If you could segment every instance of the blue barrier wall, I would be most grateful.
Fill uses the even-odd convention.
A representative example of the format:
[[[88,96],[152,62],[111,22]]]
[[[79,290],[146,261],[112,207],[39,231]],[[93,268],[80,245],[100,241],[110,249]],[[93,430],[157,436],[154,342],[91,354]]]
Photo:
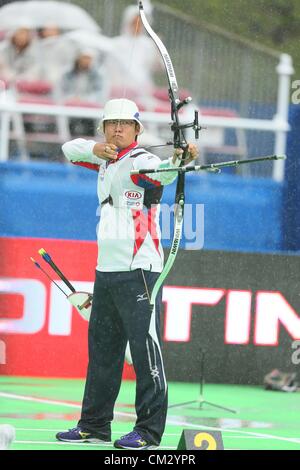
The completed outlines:
[[[96,214],[98,203],[96,193],[97,173],[68,164],[24,163],[0,163],[0,236],[12,236],[41,237],[89,240],[96,239],[96,226],[99,220]],[[247,179],[232,175],[219,175],[199,174],[186,176],[186,201],[193,205],[192,217],[186,210],[188,222],[195,224],[196,204],[204,204],[205,221],[204,234],[204,249],[217,249],[251,251],[271,251],[280,250],[282,246],[281,233],[282,216],[281,212],[283,186],[267,179]],[[165,188],[163,202],[174,204],[175,184]],[[168,246],[169,242],[165,240],[163,245]],[[187,241],[184,236],[183,243]]]
[[[283,248],[286,250],[300,250],[300,105],[295,105],[290,107],[290,114],[289,119],[291,126],[291,130],[288,135],[287,150],[284,197],[283,206]]]

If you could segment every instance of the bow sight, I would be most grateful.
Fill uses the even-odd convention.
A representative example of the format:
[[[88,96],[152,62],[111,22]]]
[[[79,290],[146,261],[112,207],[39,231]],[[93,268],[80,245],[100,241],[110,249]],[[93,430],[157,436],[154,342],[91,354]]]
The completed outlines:
[[[185,129],[191,128],[194,130],[195,138],[195,139],[199,139],[199,131],[206,128],[199,126],[199,115],[197,110],[195,110],[194,119],[195,120],[191,122],[186,124],[180,124],[175,121],[172,122],[171,129],[174,133],[181,131]],[[192,101],[192,97],[188,97],[177,105],[176,104],[177,111],[182,107]]]

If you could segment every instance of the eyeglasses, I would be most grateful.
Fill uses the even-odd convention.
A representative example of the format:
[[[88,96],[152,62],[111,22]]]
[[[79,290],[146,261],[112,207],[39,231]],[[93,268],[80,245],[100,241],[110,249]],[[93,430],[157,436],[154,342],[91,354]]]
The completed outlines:
[[[104,124],[114,127],[118,126],[123,127],[127,127],[132,126],[136,124],[136,121],[130,120],[108,120],[104,122],[106,123]]]

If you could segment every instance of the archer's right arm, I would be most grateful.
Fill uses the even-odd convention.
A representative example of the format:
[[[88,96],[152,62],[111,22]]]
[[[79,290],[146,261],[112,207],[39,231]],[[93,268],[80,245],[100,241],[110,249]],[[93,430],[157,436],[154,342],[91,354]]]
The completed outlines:
[[[86,167],[93,170],[98,171],[101,164],[103,160],[108,161],[115,161],[117,158],[117,148],[114,144],[105,142],[97,142],[93,140],[88,140],[81,138],[79,138],[65,143],[62,147],[63,152],[67,159],[74,164]]]
[[[87,140],[82,138],[78,138],[67,142],[62,146],[62,150],[67,159],[72,163],[76,165],[82,166],[93,170],[98,171],[101,163],[101,159],[97,156],[93,152],[95,145],[97,145],[96,141],[92,140]]]

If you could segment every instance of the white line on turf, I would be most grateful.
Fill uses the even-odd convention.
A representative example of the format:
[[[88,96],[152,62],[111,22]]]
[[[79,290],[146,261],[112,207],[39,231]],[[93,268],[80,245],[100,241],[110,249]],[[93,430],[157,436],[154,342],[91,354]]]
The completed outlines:
[[[108,444],[90,443],[71,443],[67,442],[51,441],[29,441],[18,440],[14,441],[14,444],[24,444],[33,445],[31,444],[38,445],[52,445],[69,446],[69,445],[77,447],[81,446],[86,447],[90,446],[97,447],[113,447],[113,445],[112,444]],[[159,448],[157,449],[153,449],[154,452],[154,450],[169,449],[177,449],[177,447],[173,447],[159,446]]]
[[[32,396],[19,395],[10,393],[2,392],[0,392],[0,397],[17,400],[34,402],[39,403],[60,406],[72,408],[81,409],[81,404],[69,402],[67,401],[61,401],[50,399],[40,398]],[[136,415],[133,413],[121,412],[118,411],[114,414],[119,416],[134,417],[135,419]]]
[[[39,428],[21,428],[15,427],[16,431],[31,432],[56,432],[54,433],[61,431],[61,429]],[[242,436],[238,435],[234,436],[230,435],[231,436],[227,436],[231,439],[253,439],[272,440],[273,436]],[[182,433],[164,433],[165,438],[166,437],[171,437],[169,436],[180,437]],[[112,434],[120,435],[121,431],[112,431]],[[294,441],[300,442],[300,437],[298,438],[292,438],[296,440]],[[96,445],[98,444],[93,444]]]
[[[98,447],[113,447],[113,445],[108,443],[107,444],[93,443],[77,443],[71,442],[73,443],[68,442],[54,441],[33,441],[21,440],[17,440],[13,443],[20,444],[26,444],[30,445],[32,444],[49,445],[47,444],[65,446],[67,445],[79,447],[77,446],[91,447],[89,446]]]
[[[57,429],[41,428],[23,428],[15,427],[16,431],[35,432],[33,431],[40,432],[57,432],[61,431],[61,429]],[[181,436],[181,433],[164,433],[164,436],[173,436],[177,437]],[[120,431],[112,431],[112,434],[120,435]]]
[[[0,392],[0,396],[5,398],[28,401],[62,406],[74,408],[78,409],[82,408],[80,404],[48,399],[39,398],[31,396],[18,395],[2,392]],[[188,427],[196,429],[216,431],[220,431],[224,433],[237,433],[237,429],[225,429],[217,427],[193,424],[186,421],[179,421],[171,419],[167,419],[167,424],[170,426],[177,426]],[[300,444],[299,438],[290,438],[278,436],[274,435],[240,430],[238,432],[243,435],[258,437],[264,437],[272,440],[276,440]],[[135,413],[117,412],[116,411],[115,415],[131,417],[136,417]]]
[[[168,425],[188,427],[195,429],[207,430],[212,431],[220,431],[223,433],[235,433],[239,432],[241,434],[260,438],[264,438],[272,440],[276,440],[300,444],[299,438],[290,438],[278,436],[274,435],[255,432],[232,429],[216,427],[209,426],[203,425],[197,425],[184,421],[176,421],[178,420],[170,421],[168,419]]]

